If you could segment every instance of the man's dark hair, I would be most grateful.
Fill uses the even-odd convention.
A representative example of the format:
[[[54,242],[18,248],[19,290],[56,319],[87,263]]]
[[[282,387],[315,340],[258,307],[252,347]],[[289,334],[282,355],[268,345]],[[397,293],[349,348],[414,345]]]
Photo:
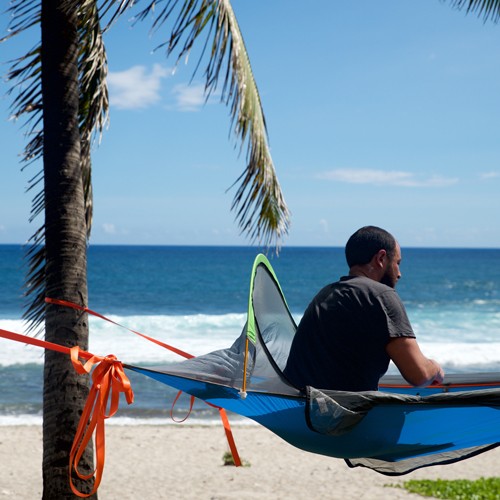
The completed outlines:
[[[354,233],[349,239],[345,248],[345,252],[347,263],[350,268],[356,265],[361,265],[369,263],[374,255],[382,249],[386,250],[389,258],[393,257],[396,246],[396,240],[390,233],[376,226],[365,226]]]

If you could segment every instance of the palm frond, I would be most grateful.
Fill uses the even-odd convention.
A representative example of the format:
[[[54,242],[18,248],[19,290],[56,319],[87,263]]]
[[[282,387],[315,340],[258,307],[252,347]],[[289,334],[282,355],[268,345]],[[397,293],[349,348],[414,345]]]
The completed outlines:
[[[79,69],[80,91],[79,121],[80,127],[82,180],[84,188],[87,229],[87,235],[90,235],[92,219],[92,199],[90,150],[96,135],[100,135],[107,121],[108,103],[108,96],[106,83],[107,65],[100,24],[100,19],[97,2],[93,0],[83,0],[79,5],[79,36],[80,40]],[[13,61],[7,78],[14,83],[8,93],[18,92],[11,105],[12,117],[16,119],[23,118],[27,136],[29,140],[22,155],[23,169],[43,157],[43,126],[41,80],[41,42],[24,55]],[[28,269],[25,284],[25,296],[28,300],[24,316],[32,329],[38,329],[44,317],[45,241],[45,232],[43,224],[28,241],[25,254],[28,262]],[[39,24],[41,19],[41,7],[40,0],[12,0],[9,10],[11,17],[8,34],[0,42],[6,41]],[[31,223],[44,212],[45,202],[43,186],[43,172],[41,168],[28,182],[28,191],[39,189],[33,197],[30,216]],[[117,11],[112,15],[112,19],[132,2],[108,0],[103,4],[107,9],[118,3]],[[68,2],[68,8],[74,8],[74,2]]]
[[[470,13],[478,14],[478,17],[482,17],[484,21],[491,20],[496,23],[500,18],[500,0],[449,0],[452,6],[460,10],[465,9],[467,14]]]
[[[80,119],[81,153],[82,180],[84,189],[87,232],[89,238],[92,225],[93,205],[91,174],[91,149],[94,136],[98,133],[99,139],[108,120],[108,112],[109,102],[106,82],[107,70],[107,59],[102,37],[100,22],[100,15],[95,0],[85,0],[81,5],[79,20],[80,47],[79,62],[80,88],[80,103],[79,107]]]
[[[38,25],[40,21],[40,0],[11,0],[10,5],[6,12],[11,16],[8,28],[8,34],[4,37],[0,39],[0,43],[19,34],[33,26]]]
[[[205,88],[207,98],[214,93],[222,76],[222,99],[230,108],[233,131],[242,147],[247,144],[247,167],[235,183],[239,183],[231,208],[235,213],[240,230],[262,244],[279,246],[281,240],[288,232],[290,215],[279,184],[269,148],[266,124],[259,93],[254,78],[245,44],[234,13],[229,0],[163,0],[153,2],[139,14],[138,19],[143,21],[158,5],[163,4],[163,8],[154,16],[153,29],[158,30],[173,14],[177,7],[178,12],[168,42],[159,46],[167,49],[167,56],[179,49],[178,61],[189,54],[196,40],[205,30],[206,38],[202,55],[195,69],[195,73],[205,52],[210,51],[209,61],[205,70],[206,83]]]
[[[8,93],[18,92],[11,105],[12,118],[17,120],[23,117],[28,141],[22,155],[23,169],[40,159],[43,153],[43,145],[41,75],[41,43],[38,43],[35,47],[19,58],[13,61],[7,78],[14,83]],[[25,297],[27,301],[24,317],[28,322],[30,328],[37,329],[43,320],[43,312],[44,304],[42,295],[44,288],[44,228],[42,225],[28,241],[25,254],[28,264],[28,268],[25,283]],[[9,35],[0,41],[4,42],[39,24],[41,19],[40,0],[13,0],[10,7],[11,21],[9,27]],[[45,203],[42,184],[41,189],[33,198],[30,216],[30,223],[43,211]],[[38,186],[43,178],[43,173],[41,169],[28,183],[28,192]]]
[[[242,36],[230,3],[226,0],[219,4],[218,40],[212,46],[212,58],[207,70],[207,80],[211,89],[215,89],[222,62],[222,56],[230,39],[229,58],[232,71],[226,73],[223,92],[227,94],[227,102],[231,102],[231,113],[235,123],[234,131],[243,143],[248,136],[249,145],[247,169],[241,177],[241,183],[236,193],[232,207],[236,210],[242,229],[250,234],[252,238],[269,242],[270,238],[275,237],[277,244],[288,231],[290,216],[277,177],[268,145],[266,124],[259,95]],[[220,54],[217,58],[214,54]]]

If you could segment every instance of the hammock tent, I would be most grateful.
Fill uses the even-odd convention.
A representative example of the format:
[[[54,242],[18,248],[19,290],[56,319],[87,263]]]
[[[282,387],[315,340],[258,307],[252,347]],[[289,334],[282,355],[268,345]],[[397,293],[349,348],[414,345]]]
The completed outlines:
[[[290,384],[283,374],[296,327],[273,269],[264,255],[258,255],[252,269],[247,322],[240,336],[231,347],[170,365],[148,368],[124,365],[128,369],[138,372],[214,405],[247,417],[266,427],[289,443],[306,451],[344,459],[350,467],[365,466],[385,475],[401,475],[422,467],[459,461],[489,450],[500,444],[500,373],[447,376],[443,385],[424,388],[412,388],[400,377],[394,376],[382,378],[380,391],[354,392],[323,390],[311,387],[302,391]]]

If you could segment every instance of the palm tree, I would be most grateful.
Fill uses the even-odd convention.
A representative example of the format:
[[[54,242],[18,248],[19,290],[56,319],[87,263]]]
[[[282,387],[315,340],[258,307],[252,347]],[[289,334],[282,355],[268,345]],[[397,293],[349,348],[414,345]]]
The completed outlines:
[[[49,296],[87,305],[86,250],[92,221],[92,208],[90,148],[93,137],[101,132],[107,117],[106,57],[102,37],[102,22],[107,30],[114,20],[137,3],[133,0],[12,0],[10,10],[12,15],[11,32],[2,42],[32,27],[41,27],[41,43],[13,63],[8,77],[22,88],[13,102],[14,117],[25,117],[31,139],[24,150],[24,163],[29,164],[43,158],[43,170],[32,178],[30,189],[43,187],[33,198],[31,220],[44,214],[44,222],[31,238],[28,246],[29,270],[26,281],[26,294],[30,300],[24,316],[35,330],[44,324],[46,340],[68,346],[78,345],[85,350],[88,344],[88,321],[85,314],[45,304],[44,297]],[[205,71],[207,96],[217,88],[220,72],[224,71],[223,98],[231,108],[235,132],[242,144],[248,142],[248,165],[242,176],[232,205],[242,231],[264,244],[278,243],[288,229],[289,215],[277,179],[268,147],[264,115],[244,44],[229,0],[163,0],[149,3],[137,16],[141,20],[148,18],[162,4],[152,28],[158,29],[176,13],[174,27],[168,38],[167,53],[179,49],[179,58],[189,51],[202,32],[207,32],[206,47],[210,49],[209,61]],[[43,499],[75,498],[68,485],[68,455],[88,391],[87,380],[74,372],[68,358],[48,351],[45,355],[43,405]],[[80,473],[93,471],[92,451],[88,449],[80,465]],[[75,477],[74,484],[82,492],[89,493],[93,486]]]
[[[101,27],[109,28],[114,20],[137,4],[140,0],[11,0],[11,31],[4,41],[26,30],[41,26],[41,43],[14,63],[8,76],[22,88],[12,105],[15,117],[25,117],[31,139],[24,150],[25,165],[43,158],[43,169],[32,178],[30,189],[42,188],[33,198],[31,219],[44,215],[44,222],[31,238],[27,253],[30,266],[26,280],[26,295],[30,299],[25,315],[34,329],[45,323],[45,335],[47,340],[70,346],[77,344],[86,350],[88,339],[87,316],[43,304],[46,295],[87,305],[86,262],[86,247],[91,228],[92,206],[90,148],[93,137],[101,132],[107,117],[106,60]],[[223,98],[230,107],[236,136],[248,146],[248,165],[241,176],[232,207],[243,232],[264,244],[278,243],[288,229],[289,215],[281,193],[268,147],[264,115],[244,44],[229,0],[152,0],[137,14],[137,19],[148,19],[155,9],[160,12],[154,17],[153,28],[159,29],[176,15],[166,46],[169,54],[177,50],[182,58],[204,31],[209,55],[205,72],[207,97],[216,89],[220,73],[224,71]],[[65,357],[47,352],[45,359],[44,382],[44,456],[43,461],[44,499],[74,498],[68,486],[68,453],[88,389],[86,380],[76,375]],[[500,0],[450,0],[451,6],[497,21],[500,17]],[[91,453],[89,449],[80,468],[82,472],[93,469]],[[89,491],[90,486],[74,480],[80,491]]]
[[[45,244],[41,248],[31,249],[36,260],[39,293],[30,307],[41,317],[41,295],[71,298],[79,303],[87,304],[85,201],[82,165],[87,153],[82,145],[79,123],[79,42],[77,10],[60,6],[50,1],[43,1],[41,7],[41,101],[43,117],[43,163],[45,224],[42,232]],[[87,381],[71,369],[69,358],[47,350],[45,356],[44,372],[43,439],[44,443],[43,466],[44,498],[62,498],[61,493],[68,490],[68,476],[67,451],[71,448],[72,438],[88,393]],[[46,340],[68,346],[79,345],[85,350],[88,345],[88,324],[85,315],[51,306],[45,313]],[[82,472],[89,474],[92,470],[92,456],[89,448],[82,463]],[[43,255],[45,262],[44,268],[39,260]],[[87,486],[82,483],[80,487],[84,492]]]

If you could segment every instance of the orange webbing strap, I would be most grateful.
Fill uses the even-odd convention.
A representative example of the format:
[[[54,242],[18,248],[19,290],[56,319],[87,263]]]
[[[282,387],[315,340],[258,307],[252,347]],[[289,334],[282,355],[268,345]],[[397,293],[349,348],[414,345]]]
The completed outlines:
[[[234,439],[228,417],[226,411],[222,408],[205,401],[206,404],[214,408],[218,409],[225,432],[229,447],[233,458],[234,464],[237,467],[241,466],[242,464]],[[173,403],[171,409],[170,415],[172,420],[177,423],[181,423],[187,420],[191,413],[195,400],[194,396],[190,395],[190,406],[187,414],[184,418],[180,420],[176,420],[173,414],[173,411],[176,403],[180,397],[183,391],[179,391],[175,398]]]
[[[84,364],[78,359],[81,352],[77,345],[71,349],[71,360],[76,371],[80,374],[89,374],[94,364],[98,364],[92,372],[92,386],[83,411],[77,430],[70,453],[70,485],[74,494],[83,498],[93,495],[97,490],[100,484],[104,468],[105,454],[105,420],[113,416],[118,410],[120,392],[124,393],[129,404],[133,402],[134,397],[130,382],[124,372],[122,364],[112,355],[103,357],[93,356]],[[95,432],[95,444],[96,466],[93,473],[86,475],[79,472],[78,465],[85,450]],[[93,490],[87,494],[81,493],[74,485],[71,475],[73,469],[79,478],[87,481],[95,476]],[[107,412],[108,402],[111,395],[108,414]]]
[[[70,354],[70,348],[64,346],[39,339],[1,329],[0,330],[0,337],[26,344],[28,344],[59,352],[65,354]],[[80,351],[80,357],[84,358],[89,359],[94,356],[90,353],[85,351]]]
[[[221,418],[224,428],[229,447],[233,458],[234,464],[237,468],[242,465],[242,463],[238,453],[230,425],[225,409],[218,407]]]
[[[105,459],[105,451],[104,420],[114,415],[118,409],[120,392],[124,392],[128,403],[133,403],[133,393],[130,382],[124,372],[122,364],[113,354],[103,358],[82,350],[77,346],[70,348],[35,338],[0,329],[0,336],[7,339],[48,349],[69,355],[76,371],[80,374],[88,374],[94,365],[98,365],[94,369],[92,376],[93,383],[80,420],[70,453],[69,462],[70,485],[74,494],[82,498],[92,496],[96,491],[101,481]],[[78,464],[86,447],[95,432],[96,464],[95,470],[90,475],[82,475],[78,470]],[[95,476],[93,491],[88,494],[80,493],[74,485],[71,476],[73,468],[80,479],[88,480]],[[109,413],[105,414],[110,394],[111,398]],[[84,365],[78,358],[83,358],[88,361]]]
[[[174,416],[173,412],[176,404],[183,392],[184,391],[179,391],[176,396],[172,404],[170,412],[170,416],[173,421],[177,423],[182,423],[187,420],[190,415],[191,414],[194,403],[195,397],[191,395],[190,396],[190,405],[187,413],[185,417],[179,420],[177,420]]]
[[[44,302],[71,308],[82,311],[111,323],[119,327],[123,328],[179,355],[189,359],[195,357],[192,355],[149,336],[122,325],[101,314],[94,311],[88,308],[68,301],[46,297]],[[208,403],[206,404],[218,409],[221,417],[229,447],[232,454],[235,466],[241,466],[241,460],[238,453],[226,411],[222,408]],[[192,398],[188,414],[181,422],[187,419],[191,412],[193,402]],[[180,391],[174,401],[172,409],[179,397],[182,391]]]
[[[57,299],[50,298],[46,297],[44,302],[48,303],[62,306],[71,308],[82,311],[111,323],[115,325],[125,329],[150,341],[179,355],[189,359],[195,356],[151,337],[122,325],[106,317],[101,314],[91,310],[88,308],[68,301]]]

